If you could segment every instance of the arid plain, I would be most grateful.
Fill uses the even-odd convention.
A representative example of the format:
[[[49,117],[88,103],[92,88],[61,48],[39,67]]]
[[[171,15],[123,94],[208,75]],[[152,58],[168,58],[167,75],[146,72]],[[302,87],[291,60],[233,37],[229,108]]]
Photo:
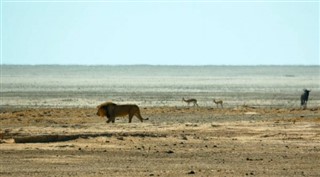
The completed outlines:
[[[19,110],[5,109],[0,113],[1,125],[1,172],[1,176],[160,176],[185,176],[189,175],[198,176],[319,176],[320,152],[320,107],[306,110],[284,109],[269,109],[241,107],[233,109],[228,108],[224,109],[175,107],[154,107],[141,109],[142,115],[151,119],[140,124],[136,118],[130,125],[127,118],[118,118],[115,124],[106,124],[105,120],[95,115],[95,109],[72,108],[38,109],[23,109]]]
[[[129,68],[136,74],[121,74],[119,68],[126,72],[128,68],[116,67],[96,67],[91,71],[92,67],[32,66],[8,66],[3,69],[1,96],[0,125],[0,176],[31,176],[35,177],[50,176],[216,176],[320,176],[320,95],[319,84],[318,67],[289,67],[273,68],[269,67],[251,68],[232,68],[226,76],[217,71],[227,70],[225,67],[204,67],[200,68],[176,67],[155,68],[151,67]],[[130,125],[127,117],[119,117],[114,124],[107,124],[106,120],[96,115],[96,105],[109,100],[120,104],[133,103],[139,105],[142,116],[150,119],[141,123],[135,117]],[[299,98],[303,88],[312,89],[308,109],[302,110],[299,106]],[[184,98],[198,98],[199,107],[189,106],[181,100]],[[217,107],[212,101],[213,98],[224,100],[224,108]],[[190,76],[190,69],[195,73],[203,73],[196,76]],[[151,71],[157,76],[145,75]],[[298,68],[302,74],[296,74]],[[104,74],[109,77],[100,78]]]

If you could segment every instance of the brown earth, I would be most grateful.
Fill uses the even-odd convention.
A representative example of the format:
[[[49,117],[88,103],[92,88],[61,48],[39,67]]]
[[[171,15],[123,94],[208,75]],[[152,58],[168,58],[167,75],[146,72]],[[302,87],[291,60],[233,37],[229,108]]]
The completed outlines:
[[[202,107],[198,108],[178,107],[151,107],[141,108],[142,115],[150,120],[140,123],[136,117],[130,125],[127,118],[118,118],[114,124],[106,124],[104,119],[96,116],[96,108],[36,108],[20,109],[7,107],[1,108],[0,119],[0,176],[32,176],[36,177],[51,176],[193,176],[320,176],[320,107],[305,110],[284,108],[265,108],[243,107],[222,109]]]

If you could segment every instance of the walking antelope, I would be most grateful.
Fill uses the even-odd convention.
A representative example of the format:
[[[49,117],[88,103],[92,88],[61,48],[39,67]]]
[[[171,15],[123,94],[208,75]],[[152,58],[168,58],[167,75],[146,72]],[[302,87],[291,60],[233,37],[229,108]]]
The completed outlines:
[[[213,99],[213,102],[216,104],[217,108],[220,103],[221,107],[222,109],[223,107],[223,101],[221,100],[217,100]]]
[[[186,102],[189,106],[191,102],[192,104],[193,102],[193,106],[198,106],[196,107],[200,106],[197,104],[197,100],[192,98],[193,99],[187,99],[186,101],[183,97],[182,101]]]

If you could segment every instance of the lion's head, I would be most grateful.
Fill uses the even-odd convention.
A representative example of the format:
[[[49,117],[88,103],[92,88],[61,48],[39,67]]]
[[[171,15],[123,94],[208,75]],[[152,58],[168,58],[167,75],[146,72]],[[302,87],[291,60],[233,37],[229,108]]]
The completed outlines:
[[[109,102],[106,102],[104,103],[97,106],[98,111],[97,109],[97,115],[101,117],[106,117],[104,116],[110,117],[111,113],[112,115],[113,110],[116,105],[115,103]]]
[[[107,114],[106,110],[98,106],[97,109],[98,107],[98,109],[96,114],[101,117],[105,117]]]

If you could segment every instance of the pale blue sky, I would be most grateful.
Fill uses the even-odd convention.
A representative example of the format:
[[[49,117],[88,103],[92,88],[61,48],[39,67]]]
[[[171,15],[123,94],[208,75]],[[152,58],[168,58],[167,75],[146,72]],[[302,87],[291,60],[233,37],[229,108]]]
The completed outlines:
[[[262,1],[254,2],[242,1],[214,2],[204,1],[200,2],[194,1],[157,1],[147,2],[137,1],[81,2],[71,1],[67,2],[57,1],[52,2],[46,1],[2,1],[2,64],[127,64],[202,65],[305,65],[319,65],[319,1],[294,1],[288,2]]]

